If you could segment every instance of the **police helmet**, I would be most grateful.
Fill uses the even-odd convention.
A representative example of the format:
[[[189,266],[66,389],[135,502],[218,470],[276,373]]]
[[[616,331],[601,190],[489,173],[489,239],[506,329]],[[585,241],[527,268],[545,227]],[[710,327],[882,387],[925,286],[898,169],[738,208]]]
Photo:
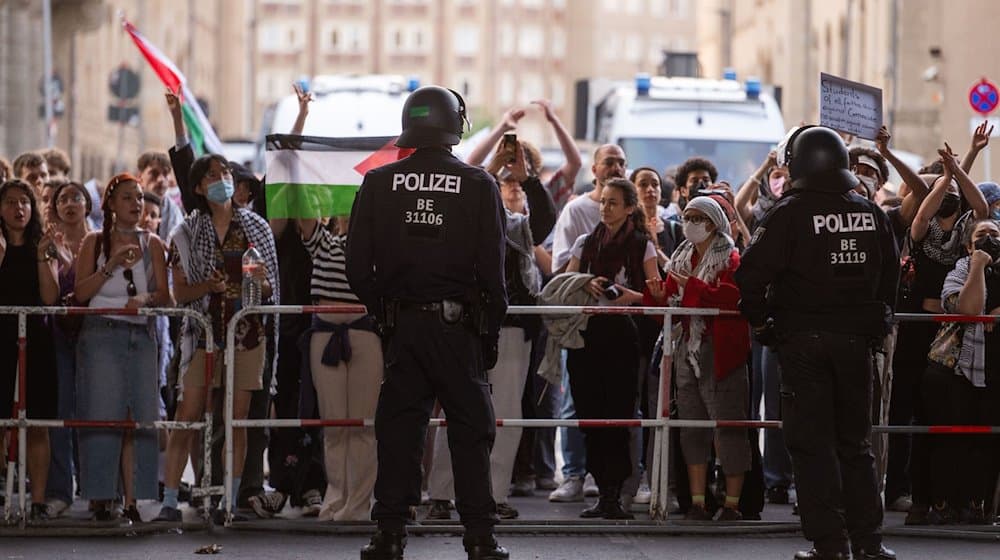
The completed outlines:
[[[826,190],[841,188],[846,191],[855,188],[860,181],[849,169],[849,152],[842,138],[832,129],[821,126],[804,126],[795,131],[789,138],[784,150],[784,160],[789,171],[790,179],[795,187],[805,188],[818,187],[822,183]]]
[[[412,148],[459,144],[467,120],[465,100],[455,91],[438,86],[424,86],[411,93],[404,104],[402,115],[402,132],[396,142],[397,147]]]

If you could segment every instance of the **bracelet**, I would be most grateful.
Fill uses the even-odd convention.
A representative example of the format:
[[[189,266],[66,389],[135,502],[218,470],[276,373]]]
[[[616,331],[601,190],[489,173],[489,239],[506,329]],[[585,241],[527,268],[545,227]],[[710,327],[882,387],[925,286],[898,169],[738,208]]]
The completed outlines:
[[[105,266],[100,269],[101,274],[103,275],[105,279],[109,279],[113,277],[113,272],[108,271]]]

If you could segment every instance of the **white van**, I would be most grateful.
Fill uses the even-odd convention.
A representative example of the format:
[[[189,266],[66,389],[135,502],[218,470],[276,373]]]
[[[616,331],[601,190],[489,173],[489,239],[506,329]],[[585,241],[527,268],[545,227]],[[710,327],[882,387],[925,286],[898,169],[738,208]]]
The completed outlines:
[[[605,80],[587,80],[577,83],[577,137],[599,143],[617,143],[624,149],[630,168],[648,166],[663,171],[681,164],[690,157],[699,156],[711,160],[719,171],[719,180],[728,180],[736,189],[760,164],[786,133],[779,106],[773,94],[752,78],[741,84],[732,75],[722,80],[681,77],[652,77],[640,73],[633,83],[610,82]]]

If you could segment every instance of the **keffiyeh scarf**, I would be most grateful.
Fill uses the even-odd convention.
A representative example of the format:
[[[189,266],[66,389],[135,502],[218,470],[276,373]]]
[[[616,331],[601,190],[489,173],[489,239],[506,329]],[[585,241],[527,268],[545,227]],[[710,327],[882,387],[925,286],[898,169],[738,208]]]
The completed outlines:
[[[697,266],[692,267],[692,261],[695,254],[695,246],[687,239],[677,248],[671,258],[673,272],[682,276],[692,276],[709,284],[714,283],[720,273],[728,268],[732,251],[735,247],[734,240],[729,236],[717,231],[708,251],[702,256]],[[702,339],[705,331],[705,319],[701,316],[691,316],[689,320],[689,334],[687,344],[687,362],[697,378],[701,377],[700,355]],[[668,305],[672,307],[680,307],[685,288],[679,286],[677,294],[668,299]]]

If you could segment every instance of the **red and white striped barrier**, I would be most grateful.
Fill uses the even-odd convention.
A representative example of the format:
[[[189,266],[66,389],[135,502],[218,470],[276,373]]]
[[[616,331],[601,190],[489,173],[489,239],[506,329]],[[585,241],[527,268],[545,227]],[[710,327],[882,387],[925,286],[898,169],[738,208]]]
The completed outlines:
[[[158,422],[142,423],[130,421],[100,421],[81,419],[66,419],[52,420],[28,419],[25,406],[26,399],[27,349],[27,315],[68,315],[141,316],[152,317],[161,316],[190,317],[200,323],[206,335],[205,362],[206,380],[210,380],[210,375],[214,368],[214,343],[210,321],[207,316],[186,308],[111,308],[36,306],[0,306],[0,315],[18,315],[18,373],[16,382],[15,399],[12,409],[14,418],[0,420],[0,430],[10,429],[12,435],[7,453],[8,470],[5,487],[8,498],[4,505],[4,521],[10,522],[13,512],[14,457],[17,456],[18,502],[21,529],[25,527],[27,516],[26,466],[27,448],[27,431],[28,427],[91,429],[154,429],[203,430],[205,434],[204,461],[207,469],[211,469],[211,438],[212,420],[211,413],[207,412],[203,422]],[[210,505],[209,477],[203,477],[204,506]],[[206,394],[211,388],[211,383],[206,381]]]

